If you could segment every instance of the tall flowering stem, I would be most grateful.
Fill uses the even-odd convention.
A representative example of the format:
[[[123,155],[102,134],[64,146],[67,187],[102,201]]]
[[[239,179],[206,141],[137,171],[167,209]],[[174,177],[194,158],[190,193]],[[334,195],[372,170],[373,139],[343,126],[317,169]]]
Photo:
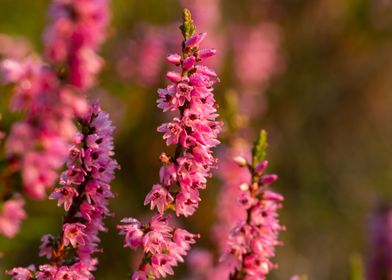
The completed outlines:
[[[6,272],[16,280],[23,279],[93,279],[92,271],[96,269],[97,260],[93,254],[101,251],[98,247],[99,240],[98,233],[106,230],[103,223],[103,219],[111,214],[107,207],[109,198],[114,197],[109,184],[114,177],[114,170],[119,167],[113,157],[113,139],[112,134],[114,129],[107,113],[101,111],[99,104],[94,103],[85,117],[79,120],[79,124],[81,133],[77,134],[74,143],[70,148],[67,160],[67,170],[61,174],[60,186],[53,191],[49,198],[56,199],[59,206],[63,205],[66,212],[63,221],[61,234],[57,237],[50,235],[43,236],[40,248],[40,256],[44,256],[49,259],[50,263],[39,266],[37,271],[31,266],[27,268],[15,268]],[[31,278],[22,278],[26,274]]]
[[[200,45],[207,33],[197,33],[188,9],[184,11],[184,22],[181,28],[184,39],[182,46],[182,55],[172,54],[167,57],[168,61],[180,68],[180,72],[174,71],[168,72],[166,76],[172,83],[165,88],[158,90],[158,105],[164,112],[169,111],[177,112],[178,116],[171,121],[160,126],[157,131],[164,133],[163,138],[168,146],[175,146],[174,155],[161,154],[160,158],[163,165],[160,170],[160,184],[155,184],[145,200],[145,205],[150,205],[151,210],[157,210],[148,223],[144,224],[133,218],[123,219],[119,228],[121,234],[125,235],[125,246],[134,249],[142,247],[144,255],[138,271],[133,273],[132,279],[155,279],[169,275],[174,274],[173,267],[181,262],[198,236],[190,233],[184,229],[172,226],[170,222],[170,216],[167,212],[171,210],[178,216],[183,216],[187,217],[193,215],[197,208],[200,200],[199,191],[206,188],[207,178],[211,176],[210,170],[215,167],[217,161],[212,154],[212,148],[218,144],[217,136],[221,130],[222,123],[215,120],[219,116],[216,112],[217,108],[213,94],[213,86],[218,80],[216,73],[205,66],[199,65],[200,61],[215,54],[215,49],[200,49]]]
[[[51,21],[44,35],[45,50],[45,54],[50,63],[57,66],[58,70],[70,85],[80,89],[88,89],[95,85],[97,75],[103,64],[102,58],[97,54],[97,50],[106,38],[107,33],[106,29],[110,18],[108,6],[109,6],[109,0],[53,0],[49,11]]]
[[[269,260],[275,255],[275,246],[282,244],[278,240],[278,233],[285,228],[279,224],[277,211],[281,206],[280,202],[284,199],[281,195],[268,189],[269,185],[277,180],[277,175],[264,175],[268,162],[264,160],[266,148],[266,133],[262,131],[252,151],[252,159],[250,163],[245,157],[237,157],[234,159],[237,164],[248,169],[251,175],[251,182],[241,184],[240,188],[242,192],[240,199],[242,205],[246,212],[246,218],[239,221],[236,227],[233,228],[229,235],[227,252],[222,256],[222,260],[231,264],[234,268],[230,276],[230,280],[236,280],[245,279],[249,280],[264,279],[269,272],[277,266]]]
[[[20,174],[23,184],[23,191],[29,197],[35,199],[45,199],[47,189],[51,188],[58,178],[58,171],[64,164],[67,154],[68,146],[71,142],[76,132],[74,120],[84,115],[88,110],[85,91],[95,85],[95,79],[102,64],[102,59],[95,53],[106,36],[106,28],[108,20],[108,0],[53,0],[49,13],[51,19],[44,36],[45,56],[34,56],[11,58],[4,59],[0,65],[1,80],[4,84],[13,84],[13,93],[10,106],[12,111],[24,113],[25,117],[13,125],[5,143],[5,160],[8,166],[6,174],[0,174],[0,180],[8,182],[0,194],[1,198],[4,202],[18,200],[19,208],[22,212],[23,199],[17,195],[18,181],[14,177]],[[15,230],[11,231],[4,229],[0,224],[0,232],[9,237],[14,236],[18,230],[19,224],[24,215],[19,215],[18,223],[15,223]]]

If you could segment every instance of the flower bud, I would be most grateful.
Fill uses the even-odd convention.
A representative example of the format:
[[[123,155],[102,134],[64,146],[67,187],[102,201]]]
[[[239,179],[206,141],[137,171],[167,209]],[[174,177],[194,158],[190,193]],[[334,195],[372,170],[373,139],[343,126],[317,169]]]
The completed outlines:
[[[261,178],[260,183],[263,185],[269,185],[276,181],[278,178],[278,176],[274,174],[270,174],[272,175],[266,175]]]
[[[255,168],[255,172],[259,175],[261,175],[266,168],[268,164],[268,161],[266,160],[261,161],[259,164],[257,164]]]
[[[177,72],[171,71],[170,71],[166,74],[166,78],[175,83],[178,83],[181,79],[181,74]]]
[[[203,33],[195,34],[191,36],[187,41],[186,39],[185,46],[188,48],[198,47],[203,40],[207,34],[206,32]]]
[[[276,201],[282,201],[284,200],[283,196],[277,193],[270,191],[265,191],[263,195],[263,197],[265,200]]]
[[[233,161],[241,167],[245,167],[248,163],[246,159],[242,156],[237,156],[233,158]]]
[[[176,65],[180,63],[181,62],[181,58],[183,58],[178,54],[169,54],[166,58],[166,59],[168,62]]]
[[[196,60],[194,56],[190,56],[186,58],[183,62],[183,69],[187,70],[191,69],[194,65],[196,61]]]
[[[214,49],[203,49],[199,51],[199,57],[202,59],[208,58],[214,56],[216,54],[216,50]]]

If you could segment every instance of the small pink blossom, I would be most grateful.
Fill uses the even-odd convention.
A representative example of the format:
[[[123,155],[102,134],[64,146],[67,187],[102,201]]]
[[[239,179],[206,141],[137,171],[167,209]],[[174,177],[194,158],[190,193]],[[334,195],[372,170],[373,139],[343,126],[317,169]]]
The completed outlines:
[[[86,242],[87,235],[84,233],[84,229],[86,229],[86,226],[80,223],[75,223],[73,224],[64,224],[63,226],[63,230],[64,234],[63,239],[64,245],[67,246],[70,244],[75,248],[79,245],[84,245]]]
[[[73,200],[74,197],[78,196],[78,194],[76,190],[72,187],[65,187],[61,188],[56,188],[49,197],[49,199],[58,199],[57,206],[64,204],[64,207],[65,211],[69,211],[70,206],[71,207]]]
[[[125,225],[120,225],[116,226],[120,229],[120,234],[125,235],[125,240],[124,247],[130,247],[131,249],[135,249],[142,244],[143,240],[144,232],[142,228],[141,223],[135,219],[131,218],[125,218],[120,221]]]
[[[160,277],[164,277],[164,278],[168,275],[173,275],[174,273],[172,266],[176,265],[176,264],[175,260],[170,256],[165,254],[158,255],[160,254],[157,254],[152,256],[151,263],[155,276],[159,278]]]
[[[177,54],[171,54],[167,56],[166,59],[169,62],[176,65],[180,63],[182,58],[181,55]]]
[[[208,33],[198,33],[200,34],[195,34],[190,37],[190,38],[185,41],[185,46],[188,48],[200,47],[199,46],[202,41],[203,41],[207,34]]]
[[[0,233],[4,235],[9,238],[14,237],[19,230],[21,222],[26,218],[26,214],[23,208],[25,203],[22,198],[14,198],[4,202],[0,215]]]
[[[174,201],[173,197],[167,189],[158,184],[155,184],[149,194],[145,197],[144,205],[151,204],[150,209],[153,210],[156,206],[158,211],[158,212],[162,214],[166,208],[170,203]]]
[[[33,276],[33,272],[32,267],[26,268],[17,267],[6,271],[6,274],[10,275],[12,278],[12,280],[29,280],[34,279]]]
[[[132,278],[130,279],[135,280],[146,280],[148,279],[146,273],[142,271],[137,271],[132,274]]]
[[[180,81],[181,79],[182,78],[180,73],[171,71],[172,72],[168,72],[166,76],[166,78],[173,82],[175,82],[175,83]]]
[[[53,251],[54,238],[52,235],[48,234],[46,235],[44,235],[41,239],[41,243],[40,247],[39,256],[44,257],[45,257],[48,259],[50,259],[52,257]]]

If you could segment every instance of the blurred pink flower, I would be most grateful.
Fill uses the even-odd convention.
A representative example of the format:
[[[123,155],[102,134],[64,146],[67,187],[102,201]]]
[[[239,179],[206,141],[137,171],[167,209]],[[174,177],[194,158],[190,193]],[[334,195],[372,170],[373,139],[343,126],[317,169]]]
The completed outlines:
[[[2,207],[0,214],[0,233],[4,235],[9,238],[14,237],[19,230],[21,222],[26,218],[26,214],[23,208],[25,203],[22,198],[13,198],[5,201]]]

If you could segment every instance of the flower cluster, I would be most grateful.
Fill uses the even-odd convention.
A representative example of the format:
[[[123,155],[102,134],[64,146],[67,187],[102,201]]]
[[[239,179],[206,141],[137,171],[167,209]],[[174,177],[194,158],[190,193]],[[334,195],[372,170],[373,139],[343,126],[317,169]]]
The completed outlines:
[[[68,169],[61,174],[60,186],[53,191],[49,198],[57,200],[59,206],[63,205],[66,212],[63,223],[62,232],[60,236],[45,235],[41,240],[40,255],[49,259],[52,263],[39,266],[38,272],[31,268],[15,268],[7,272],[14,280],[25,279],[93,279],[92,272],[98,262],[93,253],[101,251],[98,247],[99,238],[98,233],[106,230],[103,223],[103,218],[111,214],[107,207],[109,197],[113,197],[109,183],[114,177],[114,170],[119,167],[113,157],[113,139],[112,134],[114,129],[107,113],[101,111],[99,104],[94,102],[85,118],[80,119],[81,132],[75,138],[74,144],[70,147],[67,162]]]
[[[66,65],[68,69],[62,69],[64,70],[70,84],[78,88],[87,89],[94,85],[96,76],[102,66],[103,62],[96,52],[99,47],[106,37],[106,26],[109,20],[108,4],[108,0],[54,0],[50,10],[51,23],[47,29],[44,36],[46,57],[54,64],[61,65]]]
[[[23,61],[4,60],[2,64],[3,78],[6,82],[15,83],[13,96],[11,102],[11,109],[20,112],[26,112],[26,118],[14,124],[5,144],[6,153],[10,162],[17,162],[21,171],[25,191],[32,199],[43,199],[46,194],[46,189],[52,186],[57,179],[57,171],[63,164],[67,154],[67,147],[76,131],[73,121],[75,115],[80,115],[86,112],[87,104],[83,95],[79,95],[70,88],[62,85],[53,69],[37,59],[28,58]]]
[[[46,197],[46,190],[54,184],[58,177],[58,171],[64,163],[67,155],[68,146],[71,142],[76,131],[74,120],[88,112],[88,105],[86,101],[84,92],[95,84],[95,77],[100,68],[102,61],[95,52],[105,37],[105,29],[108,19],[108,0],[88,0],[84,1],[54,0],[50,12],[52,19],[45,34],[44,44],[47,62],[35,56],[11,56],[2,61],[0,67],[1,81],[6,84],[13,84],[13,95],[11,99],[11,110],[24,113],[26,117],[14,124],[5,143],[5,151],[7,160],[12,168],[11,175],[20,172],[23,183],[23,189],[27,195],[34,199],[42,199]]]
[[[249,280],[264,279],[269,272],[277,266],[269,260],[275,255],[275,246],[281,244],[278,240],[279,231],[285,228],[279,224],[277,211],[281,206],[280,202],[284,199],[281,195],[268,189],[268,186],[278,179],[276,175],[265,175],[264,172],[268,163],[264,160],[266,135],[262,132],[253,152],[252,165],[243,157],[236,157],[235,161],[239,166],[248,168],[251,174],[252,178],[250,183],[242,183],[240,186],[242,193],[239,199],[243,207],[246,211],[246,219],[240,220],[237,225],[233,228],[229,235],[227,252],[220,258],[225,262],[229,263],[235,268],[231,275],[229,279],[245,279]]]
[[[156,279],[173,273],[172,267],[183,261],[183,258],[198,235],[192,234],[183,229],[171,226],[169,222],[170,216],[164,212],[170,209],[174,211],[177,216],[191,216],[196,210],[200,200],[199,191],[206,187],[207,177],[211,176],[210,171],[216,164],[216,160],[213,156],[211,149],[219,143],[217,137],[221,129],[222,123],[215,121],[217,117],[215,100],[212,92],[214,83],[218,81],[217,76],[213,70],[198,64],[202,59],[212,56],[216,51],[209,49],[200,49],[200,45],[205,37],[205,33],[197,34],[188,10],[186,10],[184,16],[183,34],[185,39],[183,43],[183,55],[171,54],[166,58],[170,63],[181,67],[181,72],[169,71],[166,76],[172,83],[167,88],[158,90],[159,98],[157,102],[159,107],[164,111],[174,111],[179,112],[179,116],[159,127],[158,131],[163,133],[163,138],[168,146],[176,145],[174,156],[170,156],[165,153],[161,154],[160,158],[163,164],[160,170],[160,183],[155,185],[145,199],[145,205],[149,205],[152,211],[155,207],[158,211],[145,226],[134,218],[123,219],[124,224],[119,226],[121,234],[125,234],[125,246],[135,249],[141,245],[144,252],[144,257],[138,271],[133,274],[133,279]]]
[[[6,200],[2,206],[2,210],[0,214],[0,233],[5,236],[9,238],[15,236],[19,229],[21,222],[26,218],[26,214],[24,208],[24,202],[23,198],[17,196],[11,199]]]
[[[248,94],[256,94],[259,92],[264,90],[270,80],[282,70],[283,62],[279,52],[281,38],[279,26],[275,23],[271,22],[263,22],[252,28],[248,26],[235,26],[232,31],[232,36],[237,40],[233,40],[234,46],[234,60],[236,77],[243,92],[244,91]]]
[[[192,11],[192,16],[199,29],[204,30],[208,30],[209,36],[204,42],[204,46],[208,48],[213,46],[219,50],[219,55],[212,60],[206,61],[206,65],[215,69],[221,69],[223,60],[226,54],[228,43],[227,45],[225,41],[226,37],[225,30],[224,31],[221,24],[222,16],[222,12],[221,8],[222,2],[221,0],[180,0],[181,5],[187,8]]]
[[[167,34],[169,31],[167,27],[147,25],[143,24],[135,27],[134,36],[125,42],[121,43],[115,55],[116,65],[116,70],[119,76],[124,80],[133,79],[138,84],[145,86],[150,86],[156,83],[160,78],[160,76],[164,62],[164,56],[168,47],[168,38]]]
[[[233,161],[233,158],[240,156],[248,159],[249,150],[249,146],[246,141],[237,138],[229,147],[221,148],[219,152],[219,169],[217,174],[221,180],[222,186],[218,193],[216,205],[216,221],[213,226],[211,237],[217,247],[217,251],[221,254],[226,253],[229,234],[232,228],[236,227],[238,220],[246,220],[246,210],[240,202],[238,198],[242,195],[243,191],[239,187],[243,182],[247,182],[251,180],[251,176],[246,168],[243,168]],[[214,263],[213,258],[213,254],[210,250],[202,249],[194,249],[190,254],[188,260],[188,266],[191,271],[192,276],[185,279],[199,280],[203,279],[207,280],[222,279],[228,279],[232,270],[232,266],[225,262]]]

